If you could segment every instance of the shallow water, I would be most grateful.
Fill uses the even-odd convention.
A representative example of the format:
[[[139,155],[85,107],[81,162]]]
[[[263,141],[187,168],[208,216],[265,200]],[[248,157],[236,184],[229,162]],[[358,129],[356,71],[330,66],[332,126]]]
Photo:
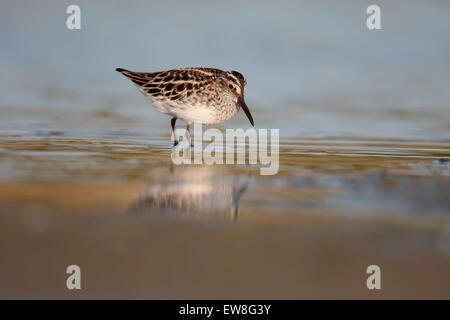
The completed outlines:
[[[385,5],[387,17],[382,34],[368,34],[359,20],[366,7],[348,0],[338,7],[332,2],[317,4],[250,2],[236,12],[231,5],[196,4],[175,12],[161,2],[149,3],[137,2],[126,17],[121,2],[105,7],[98,3],[81,1],[87,27],[76,34],[59,27],[59,2],[46,1],[36,10],[24,11],[19,3],[10,0],[0,14],[5,28],[0,28],[1,43],[7,43],[0,52],[2,70],[0,86],[0,298],[450,298],[450,112],[448,91],[450,42],[435,37],[436,31],[449,28],[445,2],[431,1],[414,10],[403,2]],[[156,112],[132,86],[113,71],[115,67],[133,65],[137,68],[159,69],[191,65],[207,65],[243,71],[248,81],[248,102],[258,128],[280,128],[280,166],[277,175],[261,176],[259,165],[175,165],[171,162],[170,119]],[[82,290],[77,292],[66,290],[66,266],[77,263],[82,269]],[[366,289],[366,268],[375,263],[382,269],[382,291],[374,292]],[[214,33],[246,50],[224,52],[223,42],[204,42]],[[250,127],[242,113],[218,128]],[[175,41],[180,28],[196,36]],[[406,26],[397,22],[406,16],[418,24]],[[167,21],[167,12],[174,13],[174,19]],[[204,28],[201,21],[210,23],[212,28]],[[230,26],[230,17],[240,24]],[[210,20],[220,11],[216,23]],[[422,41],[405,41],[415,37]]]
[[[450,157],[450,142],[342,138],[288,139],[282,141],[280,149],[280,172],[273,176],[261,176],[257,167],[226,165],[174,165],[170,159],[169,137],[74,137],[60,133],[0,137],[2,165],[0,196],[1,243],[3,252],[2,295],[9,297],[76,297],[61,287],[65,277],[62,267],[75,262],[82,267],[84,288],[78,297],[213,298],[279,298],[370,298],[374,296],[364,287],[366,265],[378,263],[383,269],[383,290],[377,297],[389,298],[398,297],[412,298],[449,297],[450,240],[450,164],[444,160]]]

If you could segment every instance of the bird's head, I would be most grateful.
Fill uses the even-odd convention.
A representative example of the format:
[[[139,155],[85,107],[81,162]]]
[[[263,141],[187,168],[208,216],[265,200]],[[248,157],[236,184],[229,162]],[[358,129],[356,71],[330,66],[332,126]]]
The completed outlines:
[[[219,79],[225,90],[226,90],[232,95],[236,97],[237,102],[238,106],[242,107],[252,126],[254,126],[254,122],[251,114],[245,102],[244,97],[245,90],[246,86],[246,81],[242,74],[236,71],[228,71],[220,75]]]

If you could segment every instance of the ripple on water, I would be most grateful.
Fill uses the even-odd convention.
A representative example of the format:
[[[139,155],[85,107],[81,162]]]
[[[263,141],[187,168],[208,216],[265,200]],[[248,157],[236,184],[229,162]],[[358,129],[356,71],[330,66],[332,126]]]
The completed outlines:
[[[341,214],[374,215],[403,213],[409,215],[437,214],[446,216],[450,202],[450,195],[444,190],[450,190],[449,175],[450,144],[446,142],[426,141],[358,139],[353,138],[296,139],[292,138],[280,141],[280,172],[274,176],[260,176],[257,167],[235,166],[223,166],[226,170],[212,170],[209,176],[227,182],[229,177],[243,177],[250,174],[252,178],[243,200],[247,210],[273,213],[288,212],[303,214],[310,212],[330,212]],[[20,181],[44,182],[101,183],[111,181],[131,181],[150,184],[152,193],[170,198],[179,197],[167,191],[154,192],[168,181],[175,181],[181,191],[191,189],[185,179],[181,180],[183,168],[178,167],[175,175],[170,158],[171,146],[167,137],[116,136],[82,137],[44,135],[31,137],[4,136],[0,138],[0,153],[3,159],[1,180],[5,183]],[[154,174],[162,169],[170,170],[154,179]],[[152,201],[143,203],[162,204],[151,197]]]

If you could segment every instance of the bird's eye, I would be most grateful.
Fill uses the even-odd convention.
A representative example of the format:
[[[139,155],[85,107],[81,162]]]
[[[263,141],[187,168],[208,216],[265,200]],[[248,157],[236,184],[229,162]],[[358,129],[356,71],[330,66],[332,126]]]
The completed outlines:
[[[232,89],[234,89],[234,86],[231,84],[229,84],[229,88]]]

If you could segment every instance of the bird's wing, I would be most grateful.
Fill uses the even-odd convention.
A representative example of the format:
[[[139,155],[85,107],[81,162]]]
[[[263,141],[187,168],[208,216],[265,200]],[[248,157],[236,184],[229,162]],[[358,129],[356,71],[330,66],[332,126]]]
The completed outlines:
[[[174,101],[182,98],[191,96],[194,91],[202,91],[215,81],[222,71],[218,69],[208,68],[192,68],[176,69],[165,71],[149,73],[128,71],[127,69],[115,69],[132,81],[144,94],[149,95],[155,98],[164,99],[168,99]]]

